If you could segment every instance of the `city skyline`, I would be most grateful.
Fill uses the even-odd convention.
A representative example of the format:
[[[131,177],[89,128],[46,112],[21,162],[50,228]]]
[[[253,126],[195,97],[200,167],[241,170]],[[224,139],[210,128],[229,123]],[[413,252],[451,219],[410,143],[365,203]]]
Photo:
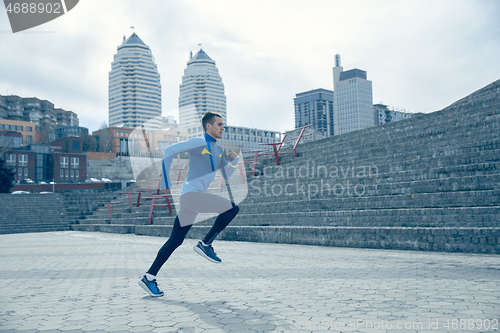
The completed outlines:
[[[134,26],[137,34],[146,41],[155,56],[161,78],[163,116],[173,115],[178,118],[179,87],[189,51],[197,52],[199,44],[217,63],[220,74],[224,79],[230,125],[285,131],[294,127],[293,99],[297,93],[320,88],[332,90],[332,71],[335,53],[342,54],[342,65],[346,68],[361,68],[368,72],[373,85],[373,102],[404,107],[412,112],[430,112],[442,109],[457,99],[499,78],[500,68],[495,56],[500,50],[498,39],[500,32],[496,19],[500,13],[500,4],[495,1],[439,1],[400,2],[388,1],[368,2],[317,1],[310,3],[291,1],[236,3],[221,0],[203,4],[192,0],[182,1],[137,3],[129,0],[100,2],[87,0],[64,16],[28,31],[12,34],[5,10],[0,11],[0,37],[7,52],[0,54],[0,94],[33,97],[46,100],[77,113],[81,124],[93,132],[107,117],[107,78],[118,40],[133,33],[129,26]]]

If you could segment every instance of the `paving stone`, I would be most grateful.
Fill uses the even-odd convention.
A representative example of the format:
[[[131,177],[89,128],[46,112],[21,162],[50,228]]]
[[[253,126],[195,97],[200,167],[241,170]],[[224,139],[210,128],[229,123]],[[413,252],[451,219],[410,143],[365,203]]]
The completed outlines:
[[[495,255],[410,252],[394,250],[374,250],[218,241],[217,246],[224,262],[218,266],[201,260],[191,249],[198,242],[187,238],[158,275],[159,286],[170,293],[160,298],[147,297],[136,283],[166,239],[133,235],[69,232],[50,232],[46,233],[0,235],[0,278],[12,288],[0,288],[0,307],[0,322],[1,330],[19,332],[25,329],[87,332],[93,330],[112,332],[134,331],[155,332],[181,331],[186,332],[301,332],[290,328],[292,319],[298,322],[339,322],[360,319],[396,321],[417,320],[425,323],[429,320],[449,318],[497,318],[500,307],[500,271],[486,268],[500,266],[500,257]],[[23,286],[14,283],[13,272],[27,276]],[[23,260],[23,270],[19,269],[18,260]],[[49,269],[40,262],[51,263]],[[431,261],[437,265],[427,265]]]

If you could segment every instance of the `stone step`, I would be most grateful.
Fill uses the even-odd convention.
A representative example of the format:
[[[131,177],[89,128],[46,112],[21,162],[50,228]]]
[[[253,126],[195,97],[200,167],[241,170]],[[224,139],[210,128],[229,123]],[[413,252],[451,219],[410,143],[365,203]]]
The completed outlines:
[[[330,211],[326,210],[316,211],[302,211],[298,210],[285,212],[253,213],[240,212],[230,224],[235,225],[322,225],[345,226],[403,226],[408,227],[431,226],[498,226],[500,222],[500,205],[492,206],[424,208],[388,209],[363,209],[355,210],[351,209]],[[108,224],[147,225],[149,220],[145,217],[113,217],[110,224],[108,219],[92,218],[83,220],[78,224]],[[154,215],[153,220],[153,225],[172,225],[175,215]],[[212,224],[215,217],[207,218],[207,214],[199,214],[207,219],[203,222],[199,222],[195,224]]]
[[[0,234],[25,233],[49,232],[58,231],[65,231],[72,230],[69,225],[65,226],[55,225],[47,225],[45,226],[24,226],[20,227],[4,228],[0,228]]]
[[[492,164],[497,164],[500,153],[500,148],[496,148],[488,151],[480,151],[473,153],[458,153],[450,155],[436,156],[417,155],[413,158],[404,155],[398,156],[400,154],[380,154],[378,158],[370,157],[370,153],[356,152],[355,154],[351,153],[347,160],[342,160],[337,157],[329,156],[325,157],[323,152],[304,154],[302,156],[289,161],[282,161],[281,164],[285,163],[287,169],[283,166],[280,168],[285,170],[297,168],[296,172],[305,164],[313,166],[317,169],[321,166],[328,168],[337,167],[338,169],[342,168],[368,166],[375,167],[382,172],[389,172],[395,170],[409,170],[413,172],[420,170],[426,171],[429,168],[436,168],[460,166],[464,165],[485,163]],[[270,166],[279,170],[274,161],[267,161],[255,169],[263,173],[263,167],[268,171]],[[247,171],[251,171],[251,166],[249,166]]]
[[[373,227],[333,227],[287,226],[234,226],[230,225],[218,235],[218,240],[297,244],[303,245],[372,248],[408,250],[439,251],[500,254],[500,246],[498,240],[500,236],[500,228],[437,228]],[[166,225],[144,226],[95,224],[97,225],[73,225],[73,230],[86,231],[95,231],[115,233],[131,233],[141,235],[169,237],[173,226]],[[210,226],[193,225],[185,238],[194,239],[202,239],[208,231]]]

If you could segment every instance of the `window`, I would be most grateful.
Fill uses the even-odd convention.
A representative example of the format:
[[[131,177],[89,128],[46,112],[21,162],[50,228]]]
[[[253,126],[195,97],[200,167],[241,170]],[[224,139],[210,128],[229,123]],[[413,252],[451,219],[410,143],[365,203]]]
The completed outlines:
[[[32,132],[33,130],[33,128],[31,127],[27,127],[27,131]]]
[[[75,170],[75,178],[77,178],[78,180],[79,176],[79,170]]]
[[[8,158],[6,162],[10,164],[15,164],[16,162],[16,155],[14,154],[10,154],[9,153]]]
[[[79,167],[79,158],[73,157],[71,159],[71,168],[76,169],[80,168]]]
[[[23,126],[18,126],[18,130],[21,131],[23,131]]]
[[[119,136],[119,131],[116,131],[115,134],[115,136]]]
[[[24,177],[27,178],[28,176],[28,170],[26,167],[24,170]]]
[[[18,168],[18,179],[22,179],[22,168]]]
[[[28,164],[28,155],[19,155],[19,166],[27,166]]]
[[[76,140],[72,140],[72,150],[75,151],[79,151],[81,150],[81,146],[80,141]]]
[[[69,178],[69,170],[67,169],[66,168],[65,173],[66,178]]]
[[[66,168],[70,167],[67,165],[69,164],[68,162],[69,158],[67,157],[61,157],[60,160],[60,167],[62,168]]]
[[[60,178],[63,178],[64,176],[64,170],[61,169],[60,172]]]
[[[71,178],[74,178],[74,170],[71,170],[70,175]]]

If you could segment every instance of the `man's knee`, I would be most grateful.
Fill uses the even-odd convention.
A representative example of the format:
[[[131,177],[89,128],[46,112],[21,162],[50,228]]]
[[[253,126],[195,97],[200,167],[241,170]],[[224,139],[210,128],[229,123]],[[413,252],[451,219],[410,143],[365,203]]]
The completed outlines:
[[[179,238],[172,241],[172,246],[174,250],[178,248],[183,243],[184,239],[185,238]]]
[[[233,208],[228,211],[233,215],[233,217],[237,215],[239,211],[239,207],[237,205],[233,204]]]

